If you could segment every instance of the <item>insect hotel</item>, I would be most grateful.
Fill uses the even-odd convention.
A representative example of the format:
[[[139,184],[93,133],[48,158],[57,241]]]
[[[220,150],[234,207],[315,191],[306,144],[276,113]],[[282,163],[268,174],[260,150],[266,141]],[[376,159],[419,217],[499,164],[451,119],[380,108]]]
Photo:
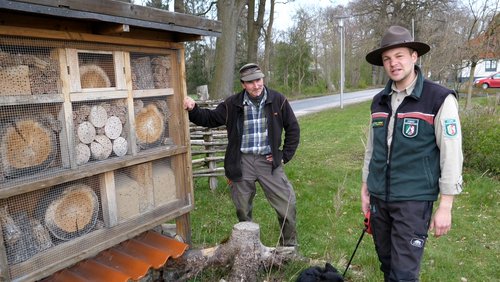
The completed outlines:
[[[178,235],[190,243],[189,213],[193,208],[194,198],[193,193],[188,119],[182,104],[186,91],[183,41],[199,40],[204,36],[219,36],[221,23],[194,16],[134,5],[126,1],[100,0],[39,0],[5,1],[0,2],[0,226],[0,281],[123,281],[140,279],[150,269],[160,268],[168,258],[181,255],[188,246],[151,230],[155,227],[169,221],[175,222]]]

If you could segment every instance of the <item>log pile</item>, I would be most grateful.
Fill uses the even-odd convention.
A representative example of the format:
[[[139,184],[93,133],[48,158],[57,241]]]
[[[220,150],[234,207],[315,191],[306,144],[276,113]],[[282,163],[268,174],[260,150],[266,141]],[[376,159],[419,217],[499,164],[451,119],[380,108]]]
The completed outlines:
[[[59,91],[58,87],[59,81],[59,68],[58,61],[43,53],[34,55],[24,53],[6,52],[0,50],[0,95],[28,95],[51,94],[57,94]]]
[[[0,221],[2,228],[7,255],[7,259],[10,265],[24,261],[36,254],[53,246],[53,243],[50,235],[47,229],[41,224],[39,220],[28,217],[27,211],[19,211],[12,215],[10,214],[7,205],[0,207]]]
[[[90,105],[84,104],[75,107],[73,111],[73,117],[75,128],[76,143],[75,148],[75,157],[77,165],[82,165],[92,160],[104,160],[112,156],[123,157],[128,151],[127,133],[125,126],[127,119],[127,109],[125,100],[121,99],[110,102],[104,102],[97,105]]]
[[[131,59],[133,89],[136,90],[155,89],[159,89],[168,88],[170,85],[170,73],[171,65],[170,60],[168,56],[142,56]]]

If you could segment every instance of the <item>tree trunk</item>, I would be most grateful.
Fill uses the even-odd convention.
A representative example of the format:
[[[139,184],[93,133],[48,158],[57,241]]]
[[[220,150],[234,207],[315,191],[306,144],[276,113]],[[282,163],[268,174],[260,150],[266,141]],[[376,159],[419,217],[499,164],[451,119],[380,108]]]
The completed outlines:
[[[233,93],[233,84],[235,59],[236,43],[238,22],[243,8],[247,0],[219,0],[217,3],[218,20],[222,21],[222,35],[216,39],[216,62],[218,62],[215,67],[213,83],[210,86],[210,90],[209,92],[213,99],[218,99],[227,97]]]
[[[267,28],[266,27],[265,42],[264,57],[263,62],[262,69],[265,75],[265,81],[267,85],[271,80],[270,73],[270,57],[272,45],[272,29],[274,21],[274,14],[275,0],[271,0],[270,3],[270,7],[269,20]]]
[[[257,18],[258,19],[254,20],[255,16],[255,0],[249,0],[248,6],[247,25],[247,63],[252,62],[257,63],[258,43],[260,36],[260,31],[263,27],[265,8],[266,0],[259,0],[259,7],[257,13]]]
[[[185,281],[197,275],[207,267],[230,267],[231,271],[227,281],[243,281],[250,282],[257,281],[258,273],[259,269],[268,269],[273,266],[280,266],[290,260],[298,258],[295,252],[291,252],[287,249],[279,249],[267,247],[262,244],[260,240],[260,229],[258,224],[251,222],[240,222],[234,226],[229,240],[222,244],[211,248],[199,250],[194,249],[186,251],[183,256],[175,260],[169,261],[170,264],[165,267],[165,280]]]
[[[478,62],[472,61],[471,64],[468,82],[467,98],[465,104],[465,109],[468,110],[472,107],[472,91],[474,80],[474,75],[477,63]]]

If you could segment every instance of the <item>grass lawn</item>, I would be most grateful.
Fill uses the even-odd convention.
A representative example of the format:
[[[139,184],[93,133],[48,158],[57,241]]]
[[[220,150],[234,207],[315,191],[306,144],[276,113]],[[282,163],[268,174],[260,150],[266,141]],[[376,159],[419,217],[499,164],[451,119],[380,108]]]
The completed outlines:
[[[301,129],[301,143],[294,159],[284,167],[295,189],[297,198],[297,224],[301,254],[311,260],[311,264],[323,265],[329,262],[343,272],[361,234],[363,226],[363,216],[360,210],[359,192],[361,183],[361,171],[367,127],[369,122],[369,102],[338,108],[299,118]],[[429,237],[422,264],[421,281],[498,281],[500,274],[499,266],[500,250],[498,230],[500,181],[485,176],[479,172],[470,171],[466,168],[464,172],[465,187],[463,193],[455,199],[453,215],[453,227],[448,235],[440,238]],[[206,177],[195,181],[195,209],[191,214],[193,248],[201,248],[216,245],[228,237],[237,220],[225,180],[220,178],[218,190],[210,191]],[[383,281],[371,236],[365,234],[346,276],[346,281]],[[260,225],[262,242],[267,246],[276,246],[278,239],[278,225],[275,213],[266,201],[262,191],[258,189],[254,205],[254,221]],[[294,281],[299,272],[310,265],[300,262],[291,262],[282,269],[272,269],[265,272],[258,281]],[[206,270],[192,281],[218,281],[225,273]]]

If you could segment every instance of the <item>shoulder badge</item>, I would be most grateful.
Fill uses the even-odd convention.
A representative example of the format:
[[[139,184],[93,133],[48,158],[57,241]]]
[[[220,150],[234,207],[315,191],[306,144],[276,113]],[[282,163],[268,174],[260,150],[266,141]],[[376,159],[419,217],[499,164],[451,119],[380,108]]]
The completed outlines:
[[[445,136],[450,137],[454,137],[458,134],[457,123],[456,119],[446,119],[444,122],[444,132]]]

